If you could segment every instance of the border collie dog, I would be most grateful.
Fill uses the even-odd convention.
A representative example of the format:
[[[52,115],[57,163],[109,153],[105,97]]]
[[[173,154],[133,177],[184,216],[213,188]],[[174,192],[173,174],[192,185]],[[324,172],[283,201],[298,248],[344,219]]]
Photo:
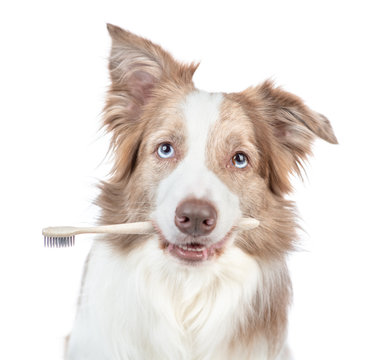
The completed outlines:
[[[158,45],[115,26],[108,25],[112,46],[109,62],[111,83],[104,112],[104,124],[112,139],[113,167],[109,180],[100,184],[101,192],[97,202],[101,209],[100,224],[114,224],[151,220],[156,230],[155,234],[133,235],[107,235],[96,238],[86,263],[77,316],[67,345],[66,358],[70,360],[278,360],[290,358],[286,343],[287,313],[291,298],[291,285],[285,258],[294,247],[296,238],[295,207],[284,196],[291,191],[290,173],[299,173],[303,162],[311,152],[311,143],[317,136],[331,143],[338,143],[327,118],[307,107],[300,98],[274,86],[270,81],[237,93],[211,93],[196,89],[192,81],[197,65],[180,63]],[[242,216],[258,219],[261,223],[256,229],[236,232],[235,225]]]

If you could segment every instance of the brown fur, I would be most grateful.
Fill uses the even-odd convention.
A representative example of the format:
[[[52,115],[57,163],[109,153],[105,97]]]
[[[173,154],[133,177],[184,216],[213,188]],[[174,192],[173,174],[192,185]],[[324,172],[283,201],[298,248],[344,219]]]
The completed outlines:
[[[151,151],[143,141],[147,138],[149,134],[154,134],[166,117],[176,115],[171,113],[163,113],[174,109],[174,104],[194,88],[191,78],[198,65],[191,64],[187,66],[178,63],[167,53],[158,46],[147,40],[125,31],[112,25],[107,26],[113,41],[109,65],[112,85],[108,93],[105,109],[104,126],[112,135],[111,150],[114,155],[114,163],[111,180],[101,183],[101,193],[96,202],[102,208],[101,224],[112,224],[137,221],[144,221],[150,212],[153,201],[153,194],[148,190],[159,181],[155,173],[137,163],[142,152]],[[128,251],[136,245],[143,242],[147,236],[122,235],[110,236],[110,243],[124,250]],[[143,71],[145,83],[132,79],[132,75]]]
[[[271,172],[268,166],[268,159],[271,155],[270,145],[272,132],[267,123],[259,122],[255,130],[253,121],[243,103],[242,94],[227,94],[222,105],[221,114],[221,121],[216,124],[210,135],[209,146],[209,166],[218,176],[240,199],[240,206],[244,216],[256,218],[261,220],[260,227],[250,232],[239,233],[236,242],[236,246],[257,259],[261,270],[263,266],[281,261],[288,252],[293,249],[295,237],[295,219],[293,205],[271,191],[270,180],[266,175]],[[275,347],[271,352],[276,351],[283,338],[287,320],[287,311],[290,300],[291,289],[289,276],[285,266],[276,270],[277,277],[273,279],[273,283],[265,283],[262,294],[258,293],[254,301],[252,311],[242,323],[233,342],[250,343],[258,338],[260,333],[267,338],[269,343]],[[234,168],[230,162],[231,157],[238,151],[244,152],[249,157],[249,166],[241,170]],[[263,304],[270,304],[266,310]]]
[[[262,333],[272,345],[271,354],[277,351],[284,337],[287,320],[287,310],[291,296],[291,285],[284,258],[293,249],[296,236],[295,211],[292,203],[284,199],[284,195],[292,190],[289,177],[292,172],[300,173],[303,162],[311,152],[311,143],[316,135],[332,143],[337,142],[328,120],[323,116],[311,110],[297,97],[273,86],[269,80],[263,84],[240,93],[226,94],[221,109],[221,118],[211,133],[208,148],[208,166],[239,198],[243,215],[261,220],[261,225],[255,230],[239,234],[235,244],[258,261],[260,272],[265,265],[276,269],[273,278],[265,280],[264,288],[258,292],[253,301],[252,310],[242,322],[231,342],[234,348],[237,342],[250,344]],[[146,220],[155,205],[155,196],[154,192],[160,179],[173,170],[186,152],[186,135],[178,105],[193,88],[192,77],[197,65],[184,65],[177,62],[158,45],[111,25],[107,25],[113,41],[109,67],[112,81],[105,108],[104,125],[112,136],[111,149],[114,155],[114,166],[110,180],[101,184],[101,194],[96,202],[102,209],[101,224],[112,224]],[[144,242],[147,237],[118,235],[106,238],[121,254],[125,254]],[[168,140],[174,144],[177,151],[176,157],[163,163],[154,156],[156,143]],[[249,157],[249,166],[241,171],[233,167],[230,161],[237,150],[243,152]]]

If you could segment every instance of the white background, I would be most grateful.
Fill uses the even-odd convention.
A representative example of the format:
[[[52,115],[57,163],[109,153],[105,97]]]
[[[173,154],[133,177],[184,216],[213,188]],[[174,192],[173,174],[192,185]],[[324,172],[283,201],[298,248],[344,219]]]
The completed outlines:
[[[0,170],[1,239],[0,244],[0,359],[60,359],[62,355],[62,339],[70,331],[75,311],[83,262],[91,243],[88,237],[77,237],[77,247],[68,249],[44,249],[41,227],[60,224],[71,225],[92,224],[98,211],[90,204],[96,195],[94,184],[107,175],[110,161],[104,161],[109,138],[99,130],[105,91],[108,84],[107,59],[110,43],[105,24],[111,22],[160,43],[181,61],[202,61],[195,77],[196,86],[209,91],[238,91],[271,77],[286,89],[299,95],[314,109],[329,117],[340,143],[337,147],[321,141],[315,143],[314,156],[307,167],[308,178],[303,183],[294,178],[296,191],[293,197],[297,202],[306,232],[303,236],[302,251],[292,255],[290,261],[295,295],[290,324],[290,343],[297,360],[391,359],[391,312],[390,157],[391,10],[387,8],[387,1],[191,1],[9,1],[0,4]]]

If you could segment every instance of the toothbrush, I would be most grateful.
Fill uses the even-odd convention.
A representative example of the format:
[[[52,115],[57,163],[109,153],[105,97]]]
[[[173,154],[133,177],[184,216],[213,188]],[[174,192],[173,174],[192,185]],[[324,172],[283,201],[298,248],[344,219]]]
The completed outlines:
[[[73,227],[69,226],[49,227],[43,229],[42,233],[44,236],[44,247],[69,247],[75,245],[75,235],[97,233],[120,234],[143,234],[154,233],[155,229],[151,221],[144,222],[139,222],[89,227]],[[255,228],[259,225],[259,221],[253,218],[241,218],[235,227],[235,230],[250,230]]]

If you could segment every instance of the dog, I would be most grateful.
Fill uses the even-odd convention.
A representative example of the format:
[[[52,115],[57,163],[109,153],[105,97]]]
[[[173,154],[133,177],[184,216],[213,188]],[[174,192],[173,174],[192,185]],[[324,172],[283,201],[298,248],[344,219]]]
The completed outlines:
[[[300,98],[277,87],[270,80],[238,93],[210,93],[196,89],[191,78],[199,65],[180,63],[159,46],[141,37],[109,24],[108,29],[112,39],[109,67],[111,82],[104,111],[104,126],[110,134],[114,166],[109,180],[101,183],[97,203],[101,209],[100,224],[114,224],[151,220],[157,233],[140,235],[107,235],[96,238],[87,259],[76,319],[67,345],[66,356],[67,360],[111,360],[115,359],[152,360],[217,360],[238,359],[285,360],[290,358],[287,342],[287,314],[291,299],[291,284],[286,263],[286,255],[294,249],[297,240],[294,203],[284,198],[292,189],[290,174],[300,172],[303,162],[311,152],[311,145],[316,136],[332,143],[338,143],[327,117],[308,108]],[[235,226],[241,217],[257,218],[261,223],[255,230],[236,231]]]

